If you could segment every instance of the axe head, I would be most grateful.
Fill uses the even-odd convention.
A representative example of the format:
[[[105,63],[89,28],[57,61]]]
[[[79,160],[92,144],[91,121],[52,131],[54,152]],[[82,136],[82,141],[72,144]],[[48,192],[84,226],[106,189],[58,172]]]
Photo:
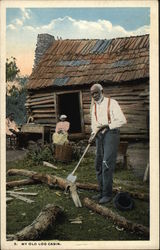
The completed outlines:
[[[77,177],[78,176],[74,176],[72,173],[68,175],[67,180],[73,183],[76,181]]]

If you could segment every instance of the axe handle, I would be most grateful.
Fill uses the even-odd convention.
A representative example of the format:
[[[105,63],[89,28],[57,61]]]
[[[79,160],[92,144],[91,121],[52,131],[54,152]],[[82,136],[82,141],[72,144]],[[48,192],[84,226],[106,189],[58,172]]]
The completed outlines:
[[[88,150],[91,144],[92,143],[89,143],[86,148],[78,163],[72,172],[73,175],[79,166],[81,162]],[[94,134],[93,139],[94,139],[100,130],[101,129],[97,130],[98,131]]]
[[[90,144],[88,144],[85,150],[78,163],[72,172],[73,175],[79,166],[81,162],[88,150],[90,146]]]

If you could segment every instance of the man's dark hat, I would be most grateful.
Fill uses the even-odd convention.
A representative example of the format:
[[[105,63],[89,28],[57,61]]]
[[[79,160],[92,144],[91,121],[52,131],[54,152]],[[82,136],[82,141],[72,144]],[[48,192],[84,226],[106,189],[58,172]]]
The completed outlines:
[[[114,206],[118,209],[124,211],[130,210],[133,209],[134,205],[134,201],[133,200],[130,196],[129,193],[125,192],[119,192],[121,193],[117,193],[113,200]]]

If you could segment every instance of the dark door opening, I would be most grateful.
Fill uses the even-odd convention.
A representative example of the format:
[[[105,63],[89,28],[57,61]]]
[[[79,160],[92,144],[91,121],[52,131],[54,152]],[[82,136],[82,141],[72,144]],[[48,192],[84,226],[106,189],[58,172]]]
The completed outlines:
[[[58,115],[64,114],[67,115],[67,119],[70,123],[70,128],[69,133],[80,133],[82,132],[81,123],[80,103],[80,98],[79,93],[69,93],[65,94],[59,94],[57,95],[58,99],[58,103],[57,101],[58,107]]]

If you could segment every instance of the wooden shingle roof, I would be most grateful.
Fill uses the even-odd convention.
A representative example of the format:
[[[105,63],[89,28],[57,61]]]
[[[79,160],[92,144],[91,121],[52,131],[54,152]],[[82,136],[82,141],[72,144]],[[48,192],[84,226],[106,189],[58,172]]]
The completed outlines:
[[[39,63],[30,76],[27,86],[28,89],[32,89],[43,88],[51,86],[62,86],[90,84],[94,82],[121,82],[134,80],[149,77],[149,35],[144,35],[142,36],[138,36],[122,38],[118,38],[109,40],[100,40],[96,39],[92,40],[55,40],[53,43],[42,57]]]

